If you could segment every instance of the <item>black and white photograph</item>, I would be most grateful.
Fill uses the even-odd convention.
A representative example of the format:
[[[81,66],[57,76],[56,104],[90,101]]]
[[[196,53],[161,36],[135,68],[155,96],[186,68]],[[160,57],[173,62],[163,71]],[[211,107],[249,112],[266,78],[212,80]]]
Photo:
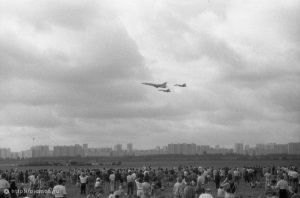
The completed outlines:
[[[300,198],[300,1],[295,0],[88,0],[0,0],[0,198],[198,198]]]

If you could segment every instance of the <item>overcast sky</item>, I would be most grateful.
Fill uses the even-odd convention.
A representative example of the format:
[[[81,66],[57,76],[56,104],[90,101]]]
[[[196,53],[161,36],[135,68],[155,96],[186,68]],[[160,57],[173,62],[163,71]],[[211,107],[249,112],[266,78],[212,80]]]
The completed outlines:
[[[100,1],[64,0],[25,0],[21,1],[1,0],[0,6],[0,147],[10,147],[14,151],[29,149],[33,144],[66,145],[88,143],[90,147],[111,147],[119,142],[124,145],[132,142],[135,148],[145,149],[174,143],[190,143],[229,146],[237,142],[253,145],[270,142],[283,143],[300,141],[300,1],[294,0],[225,1],[221,0],[104,0]],[[140,84],[144,82],[162,83],[166,81],[171,93],[160,92],[156,88]],[[187,83],[187,88],[173,87],[177,83]]]

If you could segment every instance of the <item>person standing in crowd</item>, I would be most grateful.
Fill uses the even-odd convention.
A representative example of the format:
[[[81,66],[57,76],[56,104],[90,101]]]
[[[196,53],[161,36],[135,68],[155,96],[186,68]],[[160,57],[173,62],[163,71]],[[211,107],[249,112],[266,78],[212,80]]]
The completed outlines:
[[[234,180],[237,184],[238,185],[239,185],[240,177],[240,172],[238,168],[236,168],[233,173],[234,175]]]
[[[121,175],[118,169],[115,174],[115,188],[118,189],[120,185],[121,181]]]
[[[32,191],[33,187],[33,186],[36,181],[35,175],[32,173],[28,178],[29,182],[29,186]]]
[[[179,177],[178,176],[177,181],[174,185],[173,190],[174,198],[181,198],[183,195],[184,187],[182,183],[182,177]]]
[[[110,182],[109,177],[110,176],[108,172],[108,171],[105,170],[104,173],[103,178],[104,176],[104,191],[105,193],[110,192],[111,192],[110,189],[110,184],[109,180]]]
[[[195,190],[191,185],[191,180],[187,180],[187,183],[185,187],[184,188],[183,194],[183,198],[195,198]]]
[[[92,173],[91,171],[87,179],[88,187],[88,192],[93,191],[94,191],[95,179],[94,175]]]
[[[134,179],[130,170],[129,173],[127,176],[127,192],[128,196],[133,195],[134,185]]]
[[[63,181],[61,178],[58,182],[58,185],[54,186],[52,193],[52,194],[54,197],[55,198],[66,198],[67,196],[66,189],[64,185],[63,186]]]
[[[137,196],[141,198],[144,198],[144,192],[143,187],[142,178],[139,178],[135,180],[136,185],[137,189]]]
[[[197,184],[195,190],[196,198],[198,198],[201,194],[205,192],[204,188],[202,187],[202,183],[201,182],[197,182]]]
[[[219,172],[218,170],[215,176],[215,180],[216,188],[217,189],[220,187],[221,177],[219,173]]]
[[[115,187],[115,174],[113,170],[112,172],[109,176],[110,184],[110,191],[114,191]]]
[[[12,181],[9,189],[10,197],[11,198],[17,198],[17,195],[18,189],[16,185],[16,182],[14,181]]]
[[[288,185],[287,181],[285,181],[283,176],[280,176],[280,182],[279,180],[276,186],[276,189],[279,189],[279,198],[288,198]]]
[[[294,172],[293,170],[291,174],[292,180],[292,184],[290,185],[294,187],[292,188],[297,188],[297,186],[299,183],[299,178],[298,180],[299,176],[299,173],[298,172],[294,170]]]
[[[82,194],[86,195],[86,190],[87,178],[88,178],[83,171],[79,177],[80,178],[81,196]]]
[[[237,188],[237,186],[233,179],[232,175],[230,174],[229,173],[227,177],[221,185],[221,187],[223,187],[225,191],[225,198],[235,198],[235,192]]]
[[[6,175],[5,173],[1,173],[0,184],[0,197],[5,197],[5,192],[7,192],[9,190],[10,186],[9,182],[6,180]]]
[[[103,190],[101,184],[101,179],[99,178],[97,178],[95,183],[95,187],[94,185],[96,192],[97,190],[100,194],[101,190],[103,193]]]
[[[149,182],[149,177],[144,177],[144,181],[142,185],[143,187],[144,194],[144,198],[150,198],[151,194],[151,186]]]

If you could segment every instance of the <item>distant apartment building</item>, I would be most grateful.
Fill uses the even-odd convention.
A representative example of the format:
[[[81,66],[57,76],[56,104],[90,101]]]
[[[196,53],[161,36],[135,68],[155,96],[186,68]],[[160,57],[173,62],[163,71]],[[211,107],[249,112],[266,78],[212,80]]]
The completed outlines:
[[[184,143],[182,144],[168,144],[167,151],[168,149],[168,154],[179,154],[188,155],[192,155],[196,154],[196,144],[192,144]]]
[[[109,150],[100,148],[87,148],[89,149],[84,149],[84,157],[110,157],[111,155],[112,149]]]
[[[300,142],[298,143],[288,143],[288,154],[294,154],[292,155],[299,154],[300,154]]]
[[[149,150],[135,150],[134,152],[135,156],[140,156],[155,155],[159,155],[159,151],[156,149],[151,149]]]
[[[31,147],[32,152],[32,156],[33,158],[44,157],[49,157],[49,146],[47,145],[37,145],[39,146],[35,146]]]
[[[234,153],[239,154],[243,154],[244,152],[243,143],[235,143],[234,146]]]
[[[277,144],[276,147],[276,153],[279,154],[288,154],[288,144]]]
[[[11,149],[9,148],[0,148],[0,158],[4,159],[8,159],[11,158]]]
[[[20,155],[20,158],[29,159],[27,158],[32,158],[33,156],[33,151],[31,150],[24,150],[26,151],[21,151],[22,154],[22,158]]]
[[[127,151],[128,153],[132,153],[133,151],[133,145],[134,144],[131,143],[127,144]]]
[[[84,151],[83,147],[82,147],[78,144],[77,144],[73,146],[54,146],[53,151],[53,156],[56,157],[69,157],[82,156],[84,155]]]
[[[197,146],[196,147],[196,153],[197,153],[201,155],[205,153],[208,153],[206,152],[212,148],[208,145],[199,145]]]
[[[83,144],[83,149],[88,149],[88,144]]]
[[[114,146],[114,151],[119,152],[123,151],[122,150],[122,144],[118,144]]]
[[[11,152],[11,157],[9,158],[14,159],[18,159],[19,157],[19,153],[17,152]]]

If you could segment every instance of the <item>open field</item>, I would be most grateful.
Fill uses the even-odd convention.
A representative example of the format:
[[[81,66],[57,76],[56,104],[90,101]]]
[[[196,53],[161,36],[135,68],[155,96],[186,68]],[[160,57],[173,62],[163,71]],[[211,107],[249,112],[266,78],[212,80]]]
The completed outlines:
[[[228,167],[234,167],[253,166],[257,165],[266,166],[294,165],[300,168],[300,161],[286,161],[282,160],[270,161],[182,161],[178,160],[178,161],[167,162],[163,162],[155,161],[150,163],[150,162],[141,161],[137,162],[125,162],[120,166],[105,165],[103,166],[35,166],[19,167],[11,166],[8,164],[4,164],[0,165],[0,170],[8,170],[18,168],[18,170],[24,170],[28,169],[35,170],[46,169],[65,170],[77,168],[87,169],[110,168],[118,169],[119,168],[136,168],[140,169],[144,166],[150,166],[154,168],[162,167],[167,168],[178,167],[179,165],[186,166],[191,166],[214,167],[218,168],[227,166]],[[236,192],[236,198],[241,196],[246,197],[250,196],[255,197],[261,196],[262,198],[267,196],[263,193],[265,193],[264,188],[258,188],[252,189],[248,183],[244,183],[243,178]],[[69,182],[67,182],[66,187],[69,198],[85,197],[87,196],[80,195],[80,189],[75,186]],[[205,184],[205,189],[209,188],[212,190],[211,194],[215,197],[217,197],[217,190],[214,183]],[[171,198],[173,195],[172,190],[173,186],[169,186],[161,193],[167,198]],[[107,192],[103,197],[108,197]],[[126,190],[126,184],[125,186],[125,192]],[[28,187],[28,184],[25,185]]]
[[[6,170],[18,168],[18,170],[24,170],[28,169],[35,170],[45,169],[64,170],[72,169],[76,168],[89,169],[115,168],[113,169],[126,168],[142,168],[143,166],[155,168],[161,167],[166,168],[178,167],[179,165],[186,166],[192,166],[199,167],[197,166],[208,167],[213,167],[215,168],[226,167],[226,166],[231,168],[235,167],[254,166],[258,165],[265,166],[273,166],[273,165],[277,166],[294,165],[300,168],[300,160],[275,160],[269,161],[265,160],[245,161],[193,161],[173,160],[171,161],[151,161],[153,162],[145,161],[123,162],[122,161],[122,165],[117,165],[87,166],[26,166],[22,167],[12,166],[7,163],[0,163],[0,170]]]

